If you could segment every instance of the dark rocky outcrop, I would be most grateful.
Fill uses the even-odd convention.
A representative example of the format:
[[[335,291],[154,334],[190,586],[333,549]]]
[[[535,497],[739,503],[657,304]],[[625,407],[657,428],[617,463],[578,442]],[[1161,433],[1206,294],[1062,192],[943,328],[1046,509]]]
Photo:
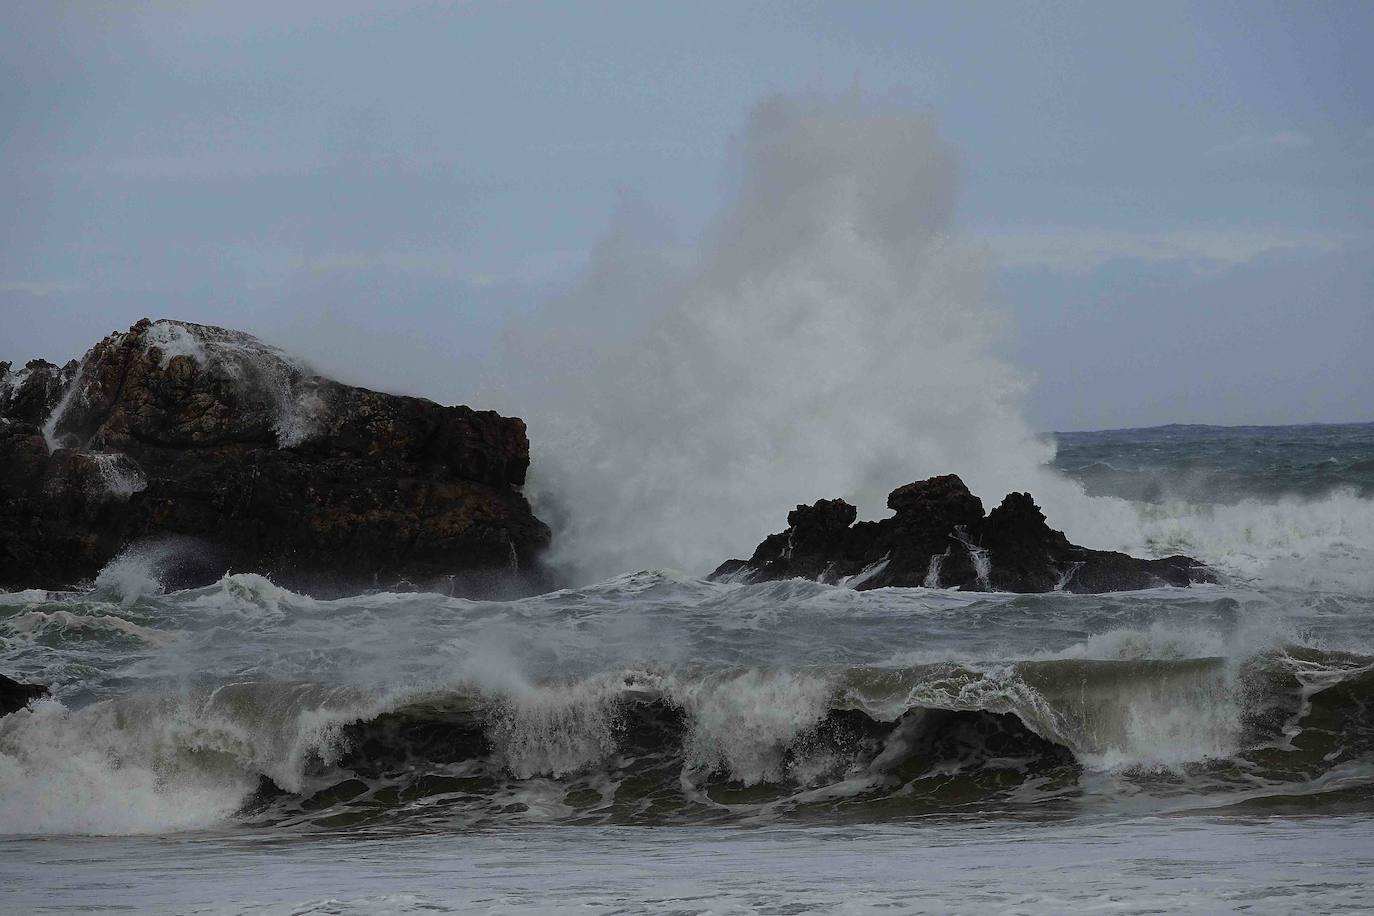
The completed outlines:
[[[711,578],[762,581],[799,577],[829,582],[847,580],[856,590],[892,586],[921,586],[1034,593],[1058,590],[1093,593],[1212,581],[1211,573],[1187,556],[1143,560],[1122,553],[1089,549],[1071,544],[1063,532],[1050,528],[1029,493],[1011,493],[985,517],[982,503],[956,475],[945,475],[899,487],[888,496],[891,518],[855,523],[856,509],[842,500],[821,500],[810,506],[799,505],[788,515],[788,530],[766,537],[749,560],[730,560],[718,567]]]
[[[40,685],[22,683],[0,674],[0,717],[4,716],[22,709],[32,702],[49,695],[49,689]]]
[[[61,368],[38,360],[17,371],[0,362],[0,587],[65,587],[91,578],[126,544],[174,535],[200,544],[190,578],[227,569],[267,573],[283,584],[324,593],[399,582],[471,592],[503,587],[536,571],[549,534],[520,491],[530,461],[525,426],[519,418],[353,387],[313,374],[297,362],[246,334],[203,325],[146,319],[99,342],[82,360]]]

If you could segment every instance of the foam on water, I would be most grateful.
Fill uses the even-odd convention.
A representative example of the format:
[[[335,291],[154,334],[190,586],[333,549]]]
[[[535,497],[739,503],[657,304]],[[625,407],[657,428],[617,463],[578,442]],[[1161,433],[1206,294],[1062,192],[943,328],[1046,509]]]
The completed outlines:
[[[119,716],[110,707],[95,707],[73,712],[54,701],[41,701],[32,708],[0,719],[0,822],[5,833],[124,834],[184,830],[221,823],[233,813],[253,784],[242,772],[169,767],[165,755],[179,752],[168,740],[177,725],[161,719],[141,722]]]
[[[1247,697],[1236,668],[1212,659],[1164,663],[1047,661],[923,672],[795,672],[757,669],[713,674],[613,672],[543,685],[508,683],[504,689],[463,678],[441,690],[394,690],[381,694],[303,684],[232,683],[210,690],[178,688],[115,698],[71,711],[50,700],[0,721],[0,822],[7,832],[112,833],[175,830],[225,821],[246,800],[260,773],[288,792],[307,796],[343,778],[330,770],[357,748],[346,729],[396,711],[413,717],[428,708],[449,709],[459,695],[491,743],[494,765],[512,780],[507,789],[528,817],[558,819],[577,815],[563,797],[573,778],[602,771],[627,752],[622,720],[627,704],[668,703],[685,717],[681,762],[683,783],[703,786],[718,779],[744,786],[822,780],[795,800],[808,803],[874,791],[884,773],[910,753],[927,717],[937,711],[1009,715],[1049,742],[1071,750],[1078,763],[1092,770],[1129,773],[1226,759],[1242,749]],[[822,747],[812,740],[825,717],[836,709],[859,709],[881,721],[903,722],[868,771],[844,762],[856,749]],[[1349,671],[1314,676],[1308,696],[1349,679]],[[835,782],[835,766],[851,774]]]
[[[1243,501],[1237,504],[1202,508],[1184,505],[1167,506],[1161,511],[1139,509],[1147,544],[1158,551],[1192,549],[1200,559],[1278,587],[1359,594],[1374,593],[1374,502],[1349,492],[1336,492],[1317,500],[1282,499],[1274,502]]]
[[[288,791],[304,791],[311,768],[329,764],[341,748],[341,727],[347,722],[374,717],[389,706],[386,698],[370,698],[355,691],[306,685],[228,684],[211,690],[183,687],[113,699],[70,710],[55,700],[45,700],[0,721],[0,832],[118,834],[183,830],[224,822],[237,811],[263,774]]]
[[[146,596],[160,593],[163,588],[161,580],[167,570],[190,545],[186,539],[168,538],[131,545],[107,563],[97,576],[94,583],[94,595],[100,598],[116,601],[126,606],[131,605]]]
[[[583,771],[614,753],[617,747],[615,728],[616,701],[624,687],[624,681],[614,675],[568,685],[522,689],[518,694],[506,697],[494,719],[493,736],[503,762],[517,778],[526,779],[537,775],[562,776]]]
[[[89,635],[95,638],[110,634],[120,634],[153,645],[162,645],[175,637],[143,626],[118,616],[105,614],[85,614],[64,610],[56,610],[50,612],[32,611],[10,617],[9,626],[17,638],[31,640],[47,635],[57,633],[63,637]]]
[[[292,609],[306,609],[319,606],[319,602],[308,596],[293,592],[256,573],[226,573],[218,582],[205,588],[191,590],[185,594],[187,606],[213,611],[216,615],[231,615],[242,618],[282,618]],[[384,596],[374,596],[384,600]]]
[[[780,781],[784,776],[785,753],[797,738],[820,721],[834,692],[834,685],[823,677],[782,672],[763,672],[755,670],[703,681],[678,681],[670,694],[689,716],[691,723],[686,751],[687,766],[709,772],[719,769],[745,785]]]

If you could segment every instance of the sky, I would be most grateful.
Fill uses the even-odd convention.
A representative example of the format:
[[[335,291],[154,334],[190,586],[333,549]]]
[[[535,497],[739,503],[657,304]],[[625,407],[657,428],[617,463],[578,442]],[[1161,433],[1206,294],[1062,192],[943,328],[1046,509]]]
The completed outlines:
[[[667,264],[712,225],[738,181],[736,152],[752,110],[773,96],[875,99],[930,114],[958,160],[953,232],[988,252],[993,303],[1007,318],[998,346],[1029,381],[1026,418],[1037,429],[1087,429],[1189,422],[1230,424],[1374,420],[1374,54],[1374,3],[577,3],[333,3],[9,3],[0,8],[0,360],[65,359],[143,316],[180,318],[248,329],[349,381],[451,401],[472,400],[510,328],[586,282],[615,239],[655,248]]]

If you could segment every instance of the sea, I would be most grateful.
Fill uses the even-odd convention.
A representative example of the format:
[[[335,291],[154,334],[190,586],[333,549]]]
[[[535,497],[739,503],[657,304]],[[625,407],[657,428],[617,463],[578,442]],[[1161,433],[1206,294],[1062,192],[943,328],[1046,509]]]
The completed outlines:
[[[0,593],[0,673],[52,686],[54,697],[0,720],[0,913],[391,913],[778,914],[939,913],[1325,913],[1374,911],[1374,423],[1275,427],[1169,427],[1055,434],[1051,470],[1077,499],[1081,532],[1102,518],[1116,524],[1111,544],[1068,532],[1087,546],[1129,549],[1140,556],[1186,553],[1213,566],[1218,584],[1100,595],[979,593],[916,588],[866,590],[800,580],[752,584],[707,582],[702,570],[638,569],[536,597],[490,602],[403,590],[319,600],[242,571],[201,588],[168,591],[159,579],[166,545],[136,546],[111,562],[87,590]]]

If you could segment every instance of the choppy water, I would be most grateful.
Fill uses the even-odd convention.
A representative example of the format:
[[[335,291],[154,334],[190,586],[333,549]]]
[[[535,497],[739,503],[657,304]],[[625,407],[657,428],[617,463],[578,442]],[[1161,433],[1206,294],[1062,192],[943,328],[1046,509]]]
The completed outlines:
[[[1135,518],[1118,536],[1139,553],[1188,550],[1223,573],[1222,585],[1096,596],[975,594],[921,589],[851,590],[801,581],[737,586],[658,569],[516,602],[477,602],[426,594],[374,594],[321,602],[241,573],[204,588],[164,594],[156,581],[158,550],[135,551],[110,565],[89,592],[0,594],[0,672],[53,685],[57,697],[0,723],[0,910],[26,913],[88,905],[173,912],[541,911],[576,906],[588,912],[861,912],[886,908],[974,912],[1241,910],[1252,912],[1361,911],[1374,903],[1374,508],[1366,483],[1374,425],[1231,431],[1179,428],[1070,436],[1058,462],[1102,495],[1103,516]],[[1194,468],[1215,498],[1133,489],[1138,478],[1101,475],[1100,465],[1171,480]]]
[[[1182,499],[1193,503],[1232,503],[1247,499],[1273,499],[1285,497],[1323,497],[1343,490],[1365,498],[1374,497],[1374,423],[1271,427],[1221,427],[1178,425],[1151,428],[1057,434],[1056,466],[1083,482],[1090,493],[1157,502]]]

